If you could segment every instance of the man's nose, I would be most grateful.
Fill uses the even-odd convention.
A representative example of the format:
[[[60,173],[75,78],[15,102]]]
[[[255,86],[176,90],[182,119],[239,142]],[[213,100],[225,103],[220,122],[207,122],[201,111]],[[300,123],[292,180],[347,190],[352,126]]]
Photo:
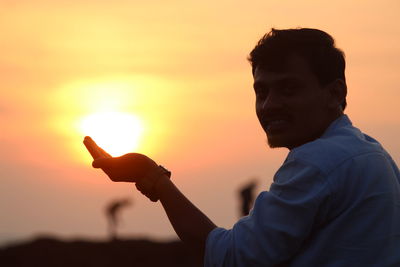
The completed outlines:
[[[277,94],[273,92],[270,92],[266,98],[264,100],[262,104],[262,108],[265,109],[273,109],[282,107],[283,102],[282,101],[281,97]]]

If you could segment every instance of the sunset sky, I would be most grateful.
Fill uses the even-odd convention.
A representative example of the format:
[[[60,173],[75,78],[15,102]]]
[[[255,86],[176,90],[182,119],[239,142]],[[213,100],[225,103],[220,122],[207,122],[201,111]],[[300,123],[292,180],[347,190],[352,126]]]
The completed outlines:
[[[153,1],[103,0],[69,1],[39,0],[35,1],[1,0],[0,5],[0,180],[0,245],[10,241],[29,238],[44,234],[67,238],[84,237],[101,239],[107,237],[104,206],[114,199],[130,197],[134,204],[122,212],[121,234],[163,239],[176,237],[159,203],[153,203],[136,191],[133,184],[113,183],[100,171],[91,168],[91,159],[82,143],[84,135],[90,135],[115,156],[132,151],[146,154],[172,171],[175,184],[219,226],[230,227],[238,218],[237,189],[251,178],[259,178],[257,192],[268,189],[274,174],[288,153],[285,149],[269,149],[255,114],[251,70],[246,58],[260,37],[272,28],[310,27],[325,30],[336,39],[338,47],[344,50],[347,62],[348,106],[346,111],[355,125],[381,142],[396,162],[400,164],[400,119],[399,114],[400,84],[400,2],[396,0],[325,1],[321,0],[198,1],[190,0]]]

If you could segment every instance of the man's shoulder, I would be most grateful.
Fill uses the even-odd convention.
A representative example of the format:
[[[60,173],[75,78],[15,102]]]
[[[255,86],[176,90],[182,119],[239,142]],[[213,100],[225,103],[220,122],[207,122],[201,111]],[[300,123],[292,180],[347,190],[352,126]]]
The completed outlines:
[[[357,128],[356,128],[351,125],[348,125],[338,128],[328,134],[323,135],[322,137],[294,149],[289,153],[288,160],[299,160],[313,165],[319,169],[324,173],[328,173],[346,161],[360,156],[364,154],[377,153],[381,154],[386,153],[380,144],[374,139],[363,133]]]

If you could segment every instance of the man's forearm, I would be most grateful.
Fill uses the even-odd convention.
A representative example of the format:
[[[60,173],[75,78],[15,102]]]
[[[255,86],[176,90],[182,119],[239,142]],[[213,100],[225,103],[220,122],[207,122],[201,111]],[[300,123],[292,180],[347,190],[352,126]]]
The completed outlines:
[[[192,246],[195,250],[199,252],[199,256],[204,256],[205,243],[208,235],[216,226],[213,222],[194,205],[191,203],[167,177],[163,177],[158,183],[156,189],[161,202],[172,225],[177,234],[182,241]]]

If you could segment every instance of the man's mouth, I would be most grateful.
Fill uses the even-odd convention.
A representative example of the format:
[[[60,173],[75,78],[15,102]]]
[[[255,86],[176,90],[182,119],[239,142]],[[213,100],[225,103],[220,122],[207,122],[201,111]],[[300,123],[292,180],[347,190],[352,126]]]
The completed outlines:
[[[275,133],[280,132],[286,129],[289,125],[289,121],[285,119],[271,119],[273,120],[268,120],[266,124],[266,131],[269,133]]]

